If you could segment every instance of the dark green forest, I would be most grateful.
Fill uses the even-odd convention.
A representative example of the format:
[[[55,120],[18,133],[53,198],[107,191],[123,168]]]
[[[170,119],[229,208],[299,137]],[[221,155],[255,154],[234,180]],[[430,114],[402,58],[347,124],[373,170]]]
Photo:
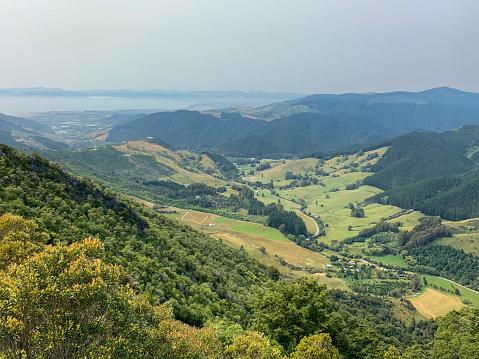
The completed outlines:
[[[461,220],[479,216],[478,207],[479,199],[477,165],[473,160],[479,143],[479,126],[465,126],[458,129],[440,134],[431,132],[419,132],[409,133],[392,139],[390,147],[384,155],[370,170],[375,173],[364,179],[364,184],[371,185],[385,190],[385,192],[374,196],[367,200],[378,203],[386,203],[407,209],[411,208],[432,216],[440,216],[445,219],[454,220]]]

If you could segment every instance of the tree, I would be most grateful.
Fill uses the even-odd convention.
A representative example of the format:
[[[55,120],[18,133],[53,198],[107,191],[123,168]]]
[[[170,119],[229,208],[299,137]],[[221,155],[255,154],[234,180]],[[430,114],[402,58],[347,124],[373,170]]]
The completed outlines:
[[[285,282],[268,282],[266,289],[260,291],[254,296],[252,305],[256,315],[252,325],[253,329],[264,333],[270,338],[275,340],[286,349],[290,353],[304,336],[320,333],[327,327],[328,311],[330,305],[327,299],[327,293],[324,285],[319,285],[313,280],[309,280],[302,278],[294,282],[289,283]]]
[[[43,251],[33,254],[20,263],[11,264],[6,271],[0,271],[0,357],[53,358],[82,358],[86,356],[104,358],[142,357],[149,358],[159,357],[178,358],[217,357],[221,347],[214,330],[208,329],[196,329],[172,320],[172,310],[165,306],[152,306],[145,296],[135,294],[127,284],[127,276],[121,267],[105,263],[98,258],[103,246],[98,240],[87,239],[82,242],[67,246],[60,244],[45,247]]]
[[[12,263],[18,263],[29,256],[41,250],[50,236],[46,233],[36,231],[38,227],[32,220],[26,220],[21,217],[6,213],[0,217],[0,270],[4,270]]]
[[[276,281],[280,279],[281,274],[277,268],[273,266],[269,266],[267,270],[267,274],[270,279],[274,281]]]
[[[238,359],[281,359],[281,353],[280,349],[272,345],[266,336],[265,338],[263,333],[251,332],[236,337],[233,343],[225,349],[225,358]]]
[[[340,358],[338,350],[332,344],[329,334],[325,333],[322,333],[303,338],[300,342],[291,356],[291,359],[338,359]]]
[[[392,346],[390,347],[389,347],[388,351],[384,353],[383,359],[400,359],[402,358],[397,348],[393,346]]]
[[[438,329],[434,341],[432,353],[432,358],[437,359],[470,358],[479,358],[479,347],[477,344],[479,341],[479,309],[465,307],[458,311],[453,310],[445,316],[437,319],[438,325]]]

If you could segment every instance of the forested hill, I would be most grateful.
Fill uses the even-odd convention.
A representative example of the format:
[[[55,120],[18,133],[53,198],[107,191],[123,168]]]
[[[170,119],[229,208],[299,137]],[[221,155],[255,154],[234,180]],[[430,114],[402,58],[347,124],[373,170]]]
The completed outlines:
[[[352,93],[336,95],[328,94],[320,94],[251,109],[228,109],[224,111],[235,111],[260,118],[274,119],[291,115],[297,113],[311,112],[326,115],[346,115],[363,117],[399,133],[404,133],[418,130],[443,132],[468,124],[479,124],[479,118],[477,114],[479,110],[479,94],[466,92],[446,87],[441,87],[419,92],[368,93],[364,94]]]
[[[117,124],[110,129],[106,138],[107,142],[116,142],[140,139],[149,136],[159,137],[175,146],[199,151],[206,149],[214,148],[225,154],[236,156],[247,156],[278,157],[291,156],[314,151],[326,151],[349,145],[353,143],[363,143],[391,137],[400,133],[375,123],[366,118],[357,116],[322,115],[314,113],[305,113],[297,114],[269,122],[229,113],[222,113],[217,117],[209,114],[192,111],[178,111],[172,112],[155,113],[133,121]]]
[[[265,123],[260,127],[224,144],[218,146],[229,154],[240,156],[259,156],[266,157],[284,156],[289,157],[300,154],[317,151],[329,151],[356,143],[364,143],[395,136],[401,132],[393,131],[364,117],[347,115],[326,115],[314,113],[299,113]]]
[[[392,139],[389,149],[381,159],[371,168],[374,174],[364,179],[364,183],[386,190],[386,192],[372,197],[373,201],[379,202],[387,200],[391,204],[406,208],[412,208],[430,215],[438,215],[446,219],[457,220],[475,217],[479,216],[478,208],[479,200],[479,181],[476,170],[479,158],[479,126],[464,126],[455,130],[440,134],[429,132],[416,132],[403,135]]]
[[[188,227],[166,218],[113,192],[89,180],[82,180],[65,172],[62,168],[36,155],[29,156],[18,153],[13,149],[0,144],[0,214],[11,213],[36,221],[42,230],[49,234],[51,243],[60,242],[68,244],[81,241],[90,236],[101,240],[104,245],[104,257],[106,261],[122,265],[127,271],[131,285],[144,291],[156,302],[168,301],[172,304],[176,318],[190,324],[199,325],[214,317],[233,319],[237,321],[248,318],[248,312],[244,305],[251,285],[264,281],[265,271],[262,265],[251,259],[245,254]]]
[[[259,127],[266,121],[244,117],[238,114],[223,114],[219,118],[210,114],[206,114],[195,111],[182,111],[155,113],[139,119],[125,123],[121,123],[113,127],[109,132],[106,140],[110,142],[117,142],[131,140],[135,140],[149,136],[158,137],[176,147],[191,149],[211,148],[230,140],[237,136]]]
[[[200,151],[207,149],[216,149],[227,155],[249,157],[292,157],[309,152],[333,150],[353,144],[369,142],[388,138],[413,131],[427,131],[442,132],[466,125],[479,125],[479,94],[465,92],[443,87],[416,93],[402,92],[334,95],[314,95],[291,101],[287,101],[252,109],[238,109],[232,108],[225,110],[231,112],[216,112],[202,113],[195,111],[180,111],[156,113],[128,122],[118,124],[109,129],[106,140],[110,142],[133,140],[148,136],[159,137],[177,147]]]

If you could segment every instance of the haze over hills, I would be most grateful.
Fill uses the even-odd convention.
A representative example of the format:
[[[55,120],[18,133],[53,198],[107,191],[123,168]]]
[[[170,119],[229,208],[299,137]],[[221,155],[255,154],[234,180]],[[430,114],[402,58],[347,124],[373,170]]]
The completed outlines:
[[[234,106],[259,106],[275,102],[300,98],[305,94],[289,93],[271,93],[260,91],[182,91],[173,89],[169,90],[154,89],[146,90],[116,89],[118,90],[98,89],[72,91],[59,88],[49,88],[37,87],[35,88],[14,88],[0,89],[0,112],[12,114],[19,114],[35,112],[58,111],[101,110],[128,109],[151,110],[162,111],[180,109],[199,109],[204,110]]]
[[[298,113],[307,112],[319,113],[327,115],[354,115],[368,118],[377,123],[388,127],[401,133],[418,130],[423,131],[436,131],[441,132],[454,129],[463,125],[479,123],[479,117],[477,113],[479,106],[479,94],[462,91],[446,87],[442,87],[419,92],[401,92],[357,94],[351,93],[338,95],[320,94],[308,96],[300,99],[282,102],[253,109],[226,109],[231,112],[238,112],[265,119],[273,119],[287,116]]]
[[[56,150],[60,149],[64,150],[70,148],[67,144],[45,137],[45,134],[51,134],[52,128],[48,125],[24,118],[5,115],[0,113],[0,142],[11,146],[27,148],[44,148]]]
[[[224,111],[236,112],[236,115],[226,112],[213,114],[179,111],[153,114],[127,123],[121,123],[112,127],[105,138],[109,143],[136,139],[150,135],[159,137],[174,145],[194,150],[209,148],[216,148],[224,154],[239,156],[292,156],[313,151],[329,151],[356,143],[363,143],[388,138],[412,131],[431,131],[444,132],[468,124],[479,124],[479,94],[464,92],[448,88],[438,88],[416,93],[400,92],[371,94],[314,95],[295,100],[287,101],[252,109],[238,109],[230,108]]]

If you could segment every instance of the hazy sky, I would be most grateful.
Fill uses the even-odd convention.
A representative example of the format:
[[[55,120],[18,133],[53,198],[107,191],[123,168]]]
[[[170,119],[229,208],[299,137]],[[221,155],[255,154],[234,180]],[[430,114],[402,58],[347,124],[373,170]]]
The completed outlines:
[[[69,89],[148,89],[276,91],[308,93],[381,92],[398,90],[417,91],[440,86],[448,86],[467,91],[479,92],[479,1],[472,0],[240,0],[0,0],[0,88],[42,86]]]

